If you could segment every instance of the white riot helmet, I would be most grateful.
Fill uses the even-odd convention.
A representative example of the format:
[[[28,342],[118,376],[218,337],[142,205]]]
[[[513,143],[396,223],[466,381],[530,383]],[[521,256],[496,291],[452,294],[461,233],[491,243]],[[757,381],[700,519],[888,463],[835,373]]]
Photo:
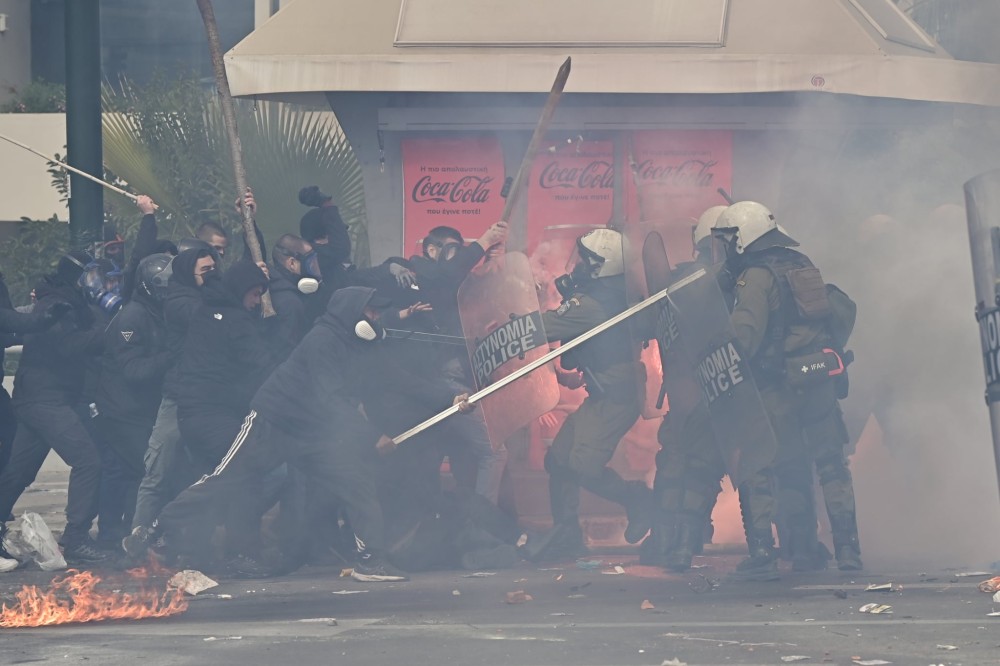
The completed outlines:
[[[624,236],[619,232],[609,228],[599,228],[591,231],[577,238],[575,256],[571,261],[578,260],[572,272],[577,275],[584,271],[590,278],[597,278],[617,276],[624,274]]]
[[[701,242],[711,236],[712,230],[721,215],[728,207],[724,205],[718,205],[710,208],[704,211],[699,218],[696,225],[693,230],[693,244],[696,249]]]
[[[773,245],[788,246],[794,246],[798,245],[776,221],[770,210],[761,204],[753,201],[742,201],[733,204],[726,208],[719,217],[715,225],[716,230],[733,234],[735,238],[735,252],[742,255],[751,244],[768,234],[774,241]]]

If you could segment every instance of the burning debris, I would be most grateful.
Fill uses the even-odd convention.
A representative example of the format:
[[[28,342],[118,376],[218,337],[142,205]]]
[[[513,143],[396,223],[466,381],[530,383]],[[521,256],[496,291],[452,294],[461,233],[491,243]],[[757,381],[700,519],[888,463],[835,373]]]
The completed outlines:
[[[89,571],[80,571],[70,569],[65,575],[55,578],[47,590],[34,586],[24,586],[16,595],[17,603],[11,607],[4,603],[0,609],[0,628],[31,627],[109,620],[166,617],[184,612],[189,606],[182,590],[168,588],[156,589],[147,586],[135,593],[113,590],[107,591],[98,589],[101,577]],[[130,579],[145,580],[151,577],[142,569],[129,571]]]

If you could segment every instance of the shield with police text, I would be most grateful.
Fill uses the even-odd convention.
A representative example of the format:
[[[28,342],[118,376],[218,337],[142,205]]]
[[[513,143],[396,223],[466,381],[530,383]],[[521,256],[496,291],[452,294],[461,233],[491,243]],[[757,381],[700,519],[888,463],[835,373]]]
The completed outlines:
[[[655,305],[654,336],[650,346],[655,346],[660,372],[656,406],[660,409],[667,409],[676,422],[683,422],[701,401],[701,391],[695,379],[690,357],[683,349],[674,309],[669,306],[669,301],[664,300]],[[688,274],[682,271],[672,272],[661,234],[652,232],[647,235],[642,248],[642,261],[647,287],[651,295],[666,289],[675,280]]]
[[[1000,170],[982,174],[964,184],[968,230],[973,270],[976,304],[976,317],[979,323],[985,383],[985,396],[989,411],[998,484],[1000,484]]]
[[[535,282],[526,256],[518,252],[510,252],[489,260],[465,278],[458,293],[458,299],[462,325],[468,348],[473,378],[478,391],[523,367],[547,352],[549,348],[541,317]],[[557,406],[559,398],[559,390],[552,364],[537,369],[480,401],[493,447],[499,447],[516,431]]]
[[[730,318],[730,311],[713,269],[674,292],[668,299],[677,335],[687,356],[694,375],[694,380],[711,415],[711,425],[733,485],[737,486],[772,463],[777,447],[777,440],[749,367],[749,357],[739,347]]]

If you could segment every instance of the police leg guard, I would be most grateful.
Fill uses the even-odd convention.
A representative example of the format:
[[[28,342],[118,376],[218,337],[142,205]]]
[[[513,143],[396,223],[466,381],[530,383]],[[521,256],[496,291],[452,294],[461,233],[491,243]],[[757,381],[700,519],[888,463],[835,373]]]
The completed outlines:
[[[549,475],[549,485],[550,509],[554,524],[578,525],[579,487],[579,476],[568,467],[559,462],[550,449],[544,458],[544,466]]]
[[[863,565],[860,555],[860,547],[855,514],[853,512],[845,515],[831,515],[830,517],[833,540],[838,569],[842,571],[862,571]]]
[[[703,541],[704,527],[704,517],[700,514],[685,513],[678,516],[674,540],[667,554],[665,567],[673,571],[682,572],[690,568],[693,557],[699,551]]]

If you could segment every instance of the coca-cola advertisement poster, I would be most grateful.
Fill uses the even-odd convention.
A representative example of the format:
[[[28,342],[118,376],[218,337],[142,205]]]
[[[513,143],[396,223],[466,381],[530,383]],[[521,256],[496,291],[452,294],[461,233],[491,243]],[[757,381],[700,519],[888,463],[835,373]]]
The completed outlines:
[[[477,238],[492,224],[501,218],[504,202],[500,195],[505,175],[503,155],[499,140],[494,136],[449,138],[412,138],[402,140],[403,178],[405,196],[404,213],[404,239],[406,255],[420,254],[420,241],[434,227],[444,225],[457,228],[467,240]]]
[[[588,226],[606,226],[613,216],[614,182],[614,145],[612,141],[578,141],[546,142],[533,161],[528,188],[528,246],[530,251],[544,238],[551,236],[553,227],[576,226],[579,234]]]
[[[694,131],[644,130],[632,132],[627,152],[631,154],[635,169],[626,180],[626,214],[629,221],[642,221],[644,227],[658,229],[663,234],[672,262],[687,260],[691,251],[691,229],[703,211],[710,207],[726,203],[717,190],[721,187],[730,193],[732,182],[732,132],[723,130]]]

